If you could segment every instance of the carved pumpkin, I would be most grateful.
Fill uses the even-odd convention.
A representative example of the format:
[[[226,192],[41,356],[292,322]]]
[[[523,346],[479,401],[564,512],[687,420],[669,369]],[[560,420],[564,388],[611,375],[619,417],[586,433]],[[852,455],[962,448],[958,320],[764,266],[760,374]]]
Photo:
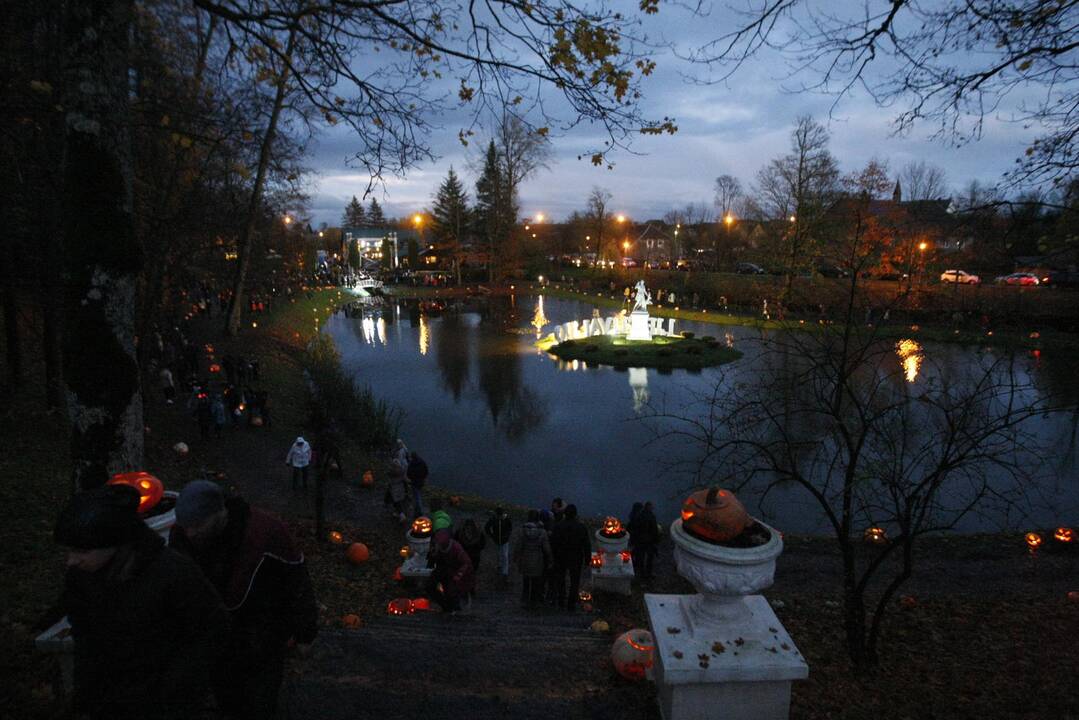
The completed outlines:
[[[209,365],[209,372],[215,374],[221,372],[221,364],[214,363]]]
[[[632,558],[632,552],[628,551],[620,551],[620,558],[623,564],[631,562]]]
[[[582,612],[591,613],[593,610],[593,605],[589,602],[585,602],[580,605]]]
[[[263,426],[264,422],[261,415],[256,415],[251,418],[250,423],[252,426],[259,427]]]
[[[1069,591],[1066,596],[1069,601],[1079,603],[1079,591]]]
[[[863,536],[863,541],[870,544],[875,544],[879,545],[886,544],[888,540],[886,531],[880,527],[870,527],[865,530]]]
[[[590,566],[593,568],[598,568],[602,567],[604,562],[604,558],[603,553],[593,553],[590,560]]]
[[[366,470],[363,474],[361,481],[362,487],[370,487],[374,485],[374,475],[372,470]]]
[[[137,472],[117,473],[107,483],[117,485],[121,484],[131,486],[139,493],[140,499],[137,511],[143,513],[156,506],[163,496],[164,492],[163,486],[160,480],[154,476],[142,471]]]
[[[344,542],[344,538],[341,532],[337,531],[331,531],[329,534],[330,541],[336,544],[341,544]]]
[[[590,625],[590,629],[594,632],[600,633],[604,633],[609,632],[610,628],[608,623],[603,620],[596,620]]]
[[[403,576],[401,571],[401,567],[397,567],[394,572],[393,579],[397,582],[403,582]]]
[[[689,496],[683,505],[681,513],[684,529],[693,536],[709,542],[718,543],[729,541],[742,533],[752,521],[743,506],[731,492],[714,487],[696,492]]]
[[[1073,529],[1068,527],[1058,527],[1054,532],[1054,539],[1062,543],[1069,543],[1073,541],[1074,535]]]
[[[615,516],[607,516],[599,533],[605,537],[613,538],[622,537],[625,533],[625,530],[622,524]]]
[[[413,521],[410,532],[414,537],[421,538],[430,536],[433,530],[432,521],[427,516],[420,516]]]
[[[579,601],[584,602],[590,602],[592,599],[592,595],[589,591],[585,590],[580,590],[578,596]]]
[[[389,602],[387,608],[388,614],[398,616],[412,614],[414,611],[413,603],[411,599],[407,598],[397,598]]]
[[[647,670],[653,666],[654,638],[648,630],[637,628],[628,631],[617,638],[612,647],[611,656],[616,672],[623,677],[630,680],[644,680]]]
[[[354,629],[361,627],[361,621],[359,616],[355,614],[348,614],[342,617],[342,625],[346,628]]]
[[[410,549],[408,545],[403,545],[399,551],[400,557],[404,558],[408,558],[410,554]]]
[[[913,608],[917,605],[917,601],[915,597],[910,595],[902,595],[899,600],[899,604],[904,608],[909,609]]]
[[[347,553],[347,557],[350,562],[355,565],[359,565],[368,561],[370,556],[368,547],[365,544],[356,542],[351,544],[348,548]]]
[[[429,599],[424,597],[412,599],[412,606],[414,611],[426,611],[431,609],[431,607]]]
[[[1025,542],[1031,550],[1037,549],[1043,542],[1043,537],[1039,534],[1034,532],[1030,532],[1025,535]]]

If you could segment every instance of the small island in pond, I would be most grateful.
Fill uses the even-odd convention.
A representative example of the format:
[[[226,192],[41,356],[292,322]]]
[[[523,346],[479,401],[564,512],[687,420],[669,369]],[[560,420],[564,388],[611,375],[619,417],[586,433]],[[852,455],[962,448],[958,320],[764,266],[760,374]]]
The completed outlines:
[[[623,336],[600,335],[557,342],[552,335],[539,343],[541,348],[563,360],[580,360],[619,367],[687,368],[696,369],[724,364],[742,358],[742,353],[721,343],[710,337],[697,338],[690,332],[682,336],[660,336],[648,341],[632,341]]]

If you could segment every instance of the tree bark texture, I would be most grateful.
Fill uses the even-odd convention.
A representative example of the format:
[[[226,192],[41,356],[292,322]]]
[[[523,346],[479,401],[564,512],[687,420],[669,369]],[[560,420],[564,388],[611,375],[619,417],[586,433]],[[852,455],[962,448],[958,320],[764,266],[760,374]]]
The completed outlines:
[[[252,243],[257,220],[277,126],[286,95],[290,70],[285,66],[280,69],[274,101],[268,125],[262,140],[257,171],[246,220],[238,244],[238,254],[237,267],[226,327],[227,334],[234,336],[239,334],[241,324],[244,292],[252,248]],[[284,55],[285,60],[291,61],[295,40],[295,30],[291,30],[289,35]]]
[[[143,257],[135,235],[132,188],[133,168],[128,121],[130,27],[134,0],[70,0],[66,7],[63,105],[65,116],[63,171],[63,219],[64,263],[67,276],[63,352],[67,408],[72,426],[71,447],[75,488],[84,489],[104,484],[111,473],[141,468],[143,452],[143,424],[140,382],[135,349],[135,289]]]

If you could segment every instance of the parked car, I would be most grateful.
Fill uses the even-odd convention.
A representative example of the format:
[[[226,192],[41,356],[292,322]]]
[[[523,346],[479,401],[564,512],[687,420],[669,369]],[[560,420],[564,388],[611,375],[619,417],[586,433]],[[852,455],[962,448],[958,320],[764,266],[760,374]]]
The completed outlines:
[[[745,262],[741,262],[736,265],[735,270],[736,274],[742,274],[761,275],[766,274],[766,271],[760,266],[753,263]]]
[[[828,264],[818,266],[817,271],[823,277],[836,279],[849,277],[849,272],[841,268],[834,265],[826,265]]]
[[[967,272],[962,270],[953,269],[945,270],[940,277],[940,282],[945,283],[951,283],[975,285],[980,284],[981,280],[979,276]]]
[[[1026,286],[1034,286],[1039,284],[1039,280],[1035,274],[1018,272],[996,278],[995,282],[999,284]]]
[[[1040,280],[1040,284],[1052,287],[1061,287],[1074,288],[1079,287],[1079,272],[1075,271],[1054,271],[1047,272]]]

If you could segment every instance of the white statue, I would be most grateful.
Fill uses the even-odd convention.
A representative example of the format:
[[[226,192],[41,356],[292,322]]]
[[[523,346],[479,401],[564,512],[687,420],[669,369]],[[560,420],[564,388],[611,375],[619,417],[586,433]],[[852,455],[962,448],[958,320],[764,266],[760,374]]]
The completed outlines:
[[[647,305],[652,304],[652,298],[645,286],[644,279],[637,281],[635,298],[633,312],[641,311],[647,313]]]

